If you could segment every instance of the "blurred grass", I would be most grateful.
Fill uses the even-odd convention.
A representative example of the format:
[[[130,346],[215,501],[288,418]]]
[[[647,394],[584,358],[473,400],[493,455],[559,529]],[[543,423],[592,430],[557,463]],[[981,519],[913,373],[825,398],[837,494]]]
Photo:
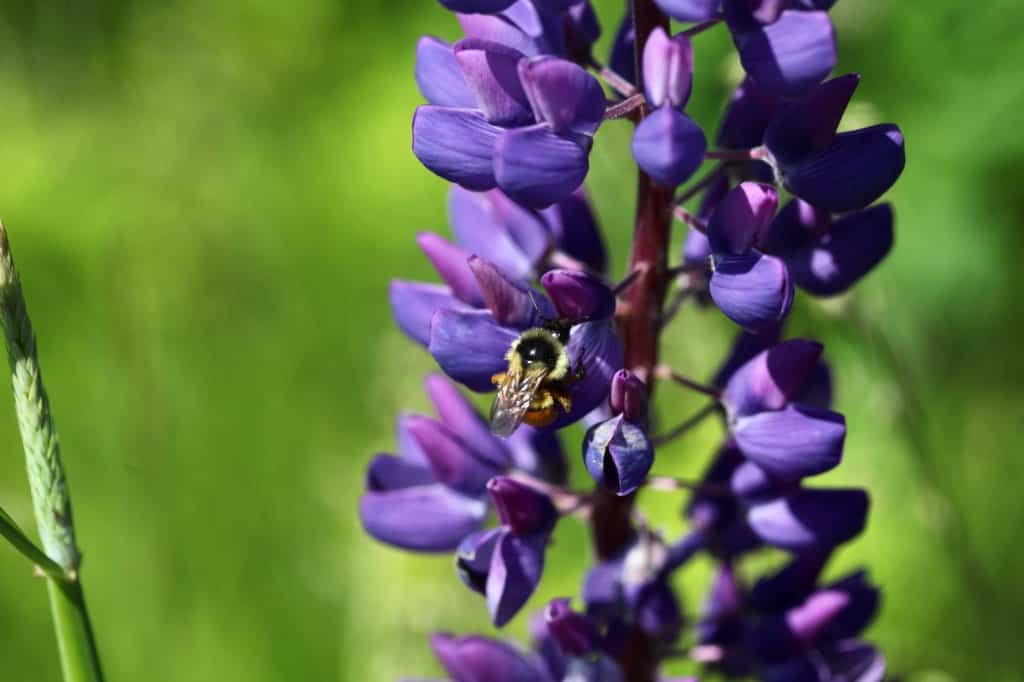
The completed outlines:
[[[454,21],[432,2],[134,3],[95,0],[77,3],[0,2],[0,135],[3,167],[0,206],[22,272],[74,493],[88,595],[110,679],[376,680],[436,672],[424,639],[434,629],[489,631],[482,603],[453,579],[449,559],[403,555],[363,537],[354,513],[364,467],[372,452],[390,449],[395,410],[425,408],[418,381],[433,364],[392,330],[385,294],[389,277],[431,277],[411,238],[415,230],[445,230],[443,183],[421,168],[408,150],[410,113],[419,100],[411,78],[412,46],[422,32],[456,36]],[[1019,578],[1022,480],[1016,436],[1024,417],[1019,259],[1023,245],[1024,45],[1016,29],[1024,12],[1009,0],[976,6],[843,0],[836,6],[843,69],[860,70],[862,114],[902,125],[907,137],[908,169],[890,196],[898,215],[896,250],[846,304],[822,306],[800,296],[792,332],[819,335],[838,371],[839,403],[850,424],[845,463],[828,481],[868,485],[875,499],[868,533],[840,554],[831,571],[865,563],[885,589],[884,612],[870,634],[886,648],[894,671],[915,681],[1021,679],[1016,620],[1024,604]],[[43,588],[17,553],[0,549],[2,679],[58,680],[59,673]],[[621,269],[629,236],[633,179],[623,175],[629,130],[622,123],[602,129],[593,155],[592,194]],[[686,373],[706,374],[733,330],[718,316],[688,310],[666,340],[666,355]],[[722,31],[700,37],[694,116],[711,125],[726,93],[727,41]],[[0,503],[27,528],[31,517],[13,410],[0,410]],[[575,592],[587,534],[578,525],[562,523],[537,600]],[[683,474],[701,469],[719,433],[711,423],[659,456],[658,472]],[[669,535],[681,531],[675,495],[650,496],[642,504]],[[666,387],[660,408],[666,421],[687,415],[698,401]],[[694,612],[707,566],[700,562],[682,576]],[[596,2],[609,34],[620,2]]]

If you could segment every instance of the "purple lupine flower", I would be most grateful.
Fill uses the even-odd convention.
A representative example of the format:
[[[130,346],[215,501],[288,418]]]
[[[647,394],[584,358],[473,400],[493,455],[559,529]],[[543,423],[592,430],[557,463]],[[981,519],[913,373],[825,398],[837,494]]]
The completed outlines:
[[[566,350],[571,366],[583,368],[583,377],[571,385],[572,409],[556,418],[552,426],[559,428],[580,419],[606,399],[613,374],[623,365],[622,347],[610,318],[614,310],[614,297],[609,289],[594,277],[578,272],[553,269],[540,278],[551,299],[532,292],[525,284],[514,282],[488,263],[474,257],[469,262],[476,272],[487,307],[483,310],[442,309],[435,313],[431,325],[429,349],[443,371],[457,381],[478,392],[494,391],[493,376],[508,369],[506,355],[511,345],[523,331],[542,324],[541,316],[551,319],[564,311],[579,315],[573,320],[585,320],[573,326]]]
[[[494,624],[499,627],[505,625],[522,607],[537,587],[543,570],[545,552],[550,534],[558,519],[558,513],[548,496],[529,486],[513,479],[500,476],[490,480],[487,485],[501,524],[498,528],[474,533],[464,538],[457,551],[457,566],[459,575],[468,587],[486,596],[489,611]]]
[[[438,633],[431,637],[430,643],[435,656],[451,677],[452,682],[554,682],[540,660],[535,656],[521,651],[505,642],[480,636],[457,637],[446,633]]]
[[[588,157],[593,135],[601,123],[605,108],[604,93],[599,83],[577,64],[551,56],[528,58],[514,47],[481,38],[466,38],[453,45],[453,59],[440,58],[432,45],[431,59],[416,69],[423,81],[431,81],[435,70],[441,72],[436,78],[449,85],[459,81],[451,66],[456,65],[476,106],[466,108],[464,93],[443,92],[448,101],[457,100],[459,105],[432,103],[418,107],[413,122],[413,150],[418,159],[433,172],[468,189],[479,191],[500,187],[517,202],[540,209],[567,197],[581,185],[589,167]]]
[[[510,3],[503,0],[477,2],[471,1],[453,0],[445,5],[459,13],[458,18],[467,37],[481,38],[513,47],[528,56],[549,54],[577,59],[589,52],[590,47],[600,36],[600,26],[589,0],[520,0]]]
[[[626,495],[636,490],[644,481],[654,461],[654,446],[646,432],[647,405],[646,400],[646,387],[640,379],[626,370],[619,370],[612,378],[609,395],[612,411],[617,415],[591,426],[584,437],[583,452],[584,463],[593,480],[619,495]]]
[[[774,187],[745,181],[729,192],[717,205],[708,224],[708,238],[712,256],[712,272],[709,282],[709,295],[726,316],[745,329],[757,331],[778,325],[788,312],[792,302],[794,293],[786,265],[781,259],[761,253],[757,248],[773,218],[778,204],[778,195]]]
[[[692,47],[687,37],[681,34],[669,38],[663,29],[658,26],[650,36],[644,48],[644,86],[647,102],[655,110],[637,126],[632,139],[632,153],[639,166],[658,183],[672,189],[690,177],[702,163],[707,141],[699,125],[683,113],[692,89],[693,57]]]
[[[846,212],[866,207],[887,191],[901,174],[905,164],[904,140],[899,126],[883,124],[842,133],[836,132],[843,113],[859,82],[859,75],[847,74],[818,85],[800,99],[790,104],[774,119],[765,132],[765,144],[780,181],[791,193],[820,209],[835,212]]]

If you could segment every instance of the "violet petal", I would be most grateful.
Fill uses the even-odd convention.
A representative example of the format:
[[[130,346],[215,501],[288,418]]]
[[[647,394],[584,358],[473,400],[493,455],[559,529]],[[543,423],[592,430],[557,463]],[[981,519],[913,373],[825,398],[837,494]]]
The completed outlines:
[[[497,137],[494,149],[494,176],[498,185],[513,199],[531,208],[544,208],[565,198],[581,185],[589,169],[588,151],[573,139],[557,135],[544,124],[510,130]]]
[[[754,356],[733,373],[726,386],[723,401],[733,419],[767,410],[778,410],[783,408],[802,386],[818,362],[823,350],[822,345],[813,341],[801,339],[792,339],[778,344]]]
[[[766,412],[739,418],[732,428],[733,436],[744,455],[756,463],[772,476],[787,481],[823,473],[837,466],[841,459],[846,432],[845,420],[841,414],[797,405],[789,405],[781,410]]]
[[[502,627],[515,616],[536,589],[542,575],[547,536],[543,534],[519,536],[505,532],[496,545],[487,581],[486,590],[488,606],[492,621],[496,627]]]
[[[451,44],[432,36],[424,36],[418,41],[416,49],[415,78],[420,91],[430,104],[458,108],[476,108],[476,102],[466,83],[455,57]]]
[[[789,311],[794,294],[787,268],[781,259],[753,252],[746,255],[728,255],[715,258],[714,270],[709,281],[709,293],[720,310],[734,322],[745,329],[755,331],[769,328],[779,323]]]
[[[448,552],[455,549],[463,537],[479,528],[486,515],[486,505],[480,500],[465,496],[439,483],[381,492],[367,492],[360,498],[359,511],[362,524],[367,533],[381,542],[413,551],[432,552]]]
[[[454,44],[454,53],[467,83],[487,121],[500,126],[521,125],[530,122],[529,104],[518,75],[518,62],[525,57],[521,52],[501,44],[475,38],[466,38]]]
[[[431,319],[436,311],[441,309],[470,310],[471,307],[452,295],[450,288],[444,285],[398,280],[392,280],[389,286],[389,297],[393,316],[397,325],[408,337],[424,346],[429,344]]]
[[[496,185],[494,173],[494,150],[497,137],[502,133],[503,129],[492,125],[476,110],[423,105],[417,108],[413,121],[413,152],[423,165],[439,176],[473,190],[484,190],[492,188]]]
[[[772,25],[743,28],[733,27],[733,38],[745,70],[761,87],[772,94],[785,97],[797,96],[824,78],[836,64],[836,46],[834,29],[827,12],[806,12],[787,10]]]
[[[468,259],[472,254],[459,247],[454,245],[435,233],[424,232],[417,235],[417,243],[430,261],[441,278],[451,289],[452,293],[461,300],[475,307],[481,307],[484,302],[476,280],[468,264]]]
[[[560,318],[576,322],[605,319],[614,315],[616,303],[615,296],[605,283],[598,278],[588,273],[559,269],[549,271],[541,277],[541,284],[547,292]]]
[[[604,92],[599,82],[591,74],[575,63],[555,57],[545,56],[521,62],[519,66],[519,74],[535,118],[539,122],[546,123],[557,134],[575,133],[593,136],[602,122],[606,104]]]
[[[857,489],[808,489],[787,497],[751,507],[747,514],[748,521],[754,530],[766,543],[795,552],[828,549],[853,538],[864,529],[868,507],[868,496],[864,491]]]
[[[505,354],[517,335],[514,330],[499,326],[488,311],[464,311],[438,310],[432,319],[429,350],[443,371],[451,378],[478,392],[486,392],[495,389],[490,379],[494,374],[502,372],[507,368]]]
[[[675,188],[689,178],[701,165],[706,147],[706,140],[700,126],[683,113],[669,106],[662,106],[641,121],[634,131],[631,146],[633,156],[640,167],[660,185],[667,188]]]

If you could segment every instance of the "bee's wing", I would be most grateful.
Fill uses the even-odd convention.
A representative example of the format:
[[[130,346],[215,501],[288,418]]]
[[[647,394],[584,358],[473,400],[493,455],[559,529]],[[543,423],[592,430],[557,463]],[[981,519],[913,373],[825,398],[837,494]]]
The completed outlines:
[[[521,424],[537,391],[540,387],[548,373],[546,369],[524,372],[508,372],[504,380],[498,387],[497,395],[492,405],[490,415],[490,429],[496,436],[507,437]]]

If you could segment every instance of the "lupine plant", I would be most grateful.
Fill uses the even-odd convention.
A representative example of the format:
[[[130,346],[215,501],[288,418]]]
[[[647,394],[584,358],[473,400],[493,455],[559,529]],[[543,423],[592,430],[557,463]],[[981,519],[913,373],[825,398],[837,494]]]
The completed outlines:
[[[833,552],[863,531],[870,503],[866,490],[812,485],[808,480],[840,465],[847,431],[843,415],[832,410],[831,374],[821,343],[785,336],[786,323],[795,295],[832,296],[846,291],[884,258],[893,242],[893,210],[876,202],[898,178],[905,164],[902,132],[890,123],[837,133],[860,76],[829,77],[837,61],[830,0],[631,0],[605,64],[592,51],[601,29],[588,0],[440,0],[457,18],[466,36],[453,44],[427,36],[417,44],[415,79],[426,101],[412,116],[412,149],[425,168],[451,182],[449,205],[454,243],[430,232],[417,238],[442,284],[394,280],[389,293],[400,330],[430,353],[441,370],[424,381],[437,416],[403,415],[397,421],[397,453],[377,455],[369,464],[359,512],[365,530],[379,541],[414,552],[451,553],[457,578],[482,596],[494,625],[505,626],[541,586],[550,537],[557,524],[581,518],[591,528],[593,563],[580,567],[580,605],[558,596],[531,621],[532,649],[476,635],[435,634],[429,645],[455,682],[586,680],[654,681],[664,660],[683,656],[704,666],[709,675],[783,681],[872,681],[885,677],[885,658],[860,635],[875,616],[881,598],[863,570],[825,581],[821,578]],[[630,151],[639,171],[628,269],[616,278],[584,189],[593,137],[617,119],[635,124]],[[659,362],[659,346],[671,318],[686,301],[725,315],[738,329],[714,376],[699,382]],[[716,133],[706,131],[686,113],[694,82],[692,41],[707,30],[729,30],[745,74],[727,103]],[[650,474],[659,447],[716,414],[723,423],[723,437],[699,481]],[[682,490],[688,531],[671,539],[648,527],[634,503],[643,488]],[[707,397],[707,406],[675,428],[659,429],[654,418],[654,389],[659,382],[678,383]],[[675,588],[676,576],[700,552],[716,565],[698,621],[686,623]],[[595,484],[592,490],[571,489],[560,429],[581,419],[588,429],[574,450]],[[506,437],[507,383],[536,376],[517,415],[524,423]],[[769,547],[790,555],[787,562],[757,578],[741,568],[748,557]],[[457,385],[474,392],[499,391],[489,424]],[[525,347],[526,339],[565,332],[564,343]],[[687,230],[681,254],[669,249],[674,225]]]

